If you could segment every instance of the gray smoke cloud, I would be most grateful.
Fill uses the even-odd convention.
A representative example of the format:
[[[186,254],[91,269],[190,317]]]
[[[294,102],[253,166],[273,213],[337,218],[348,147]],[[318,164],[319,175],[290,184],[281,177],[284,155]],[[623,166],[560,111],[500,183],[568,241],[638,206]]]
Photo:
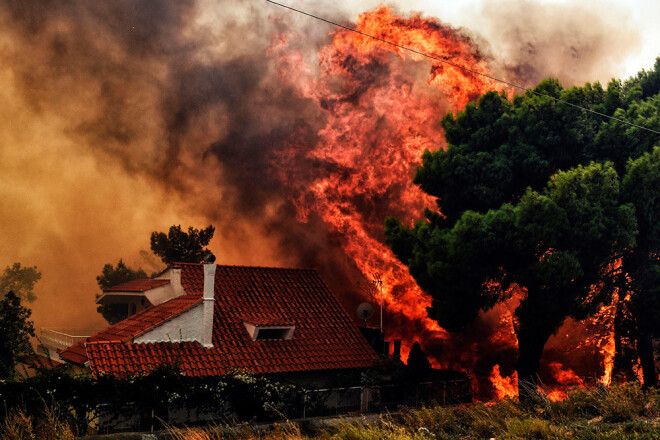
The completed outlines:
[[[589,82],[599,81],[605,85],[618,72],[622,72],[622,61],[639,48],[641,40],[639,32],[634,26],[629,15],[619,6],[594,2],[575,4],[543,4],[527,2],[489,0],[484,2],[472,21],[474,25],[473,30],[482,36],[482,45],[501,68],[501,75],[524,86],[532,86],[547,77],[557,77],[565,86],[580,85]]]

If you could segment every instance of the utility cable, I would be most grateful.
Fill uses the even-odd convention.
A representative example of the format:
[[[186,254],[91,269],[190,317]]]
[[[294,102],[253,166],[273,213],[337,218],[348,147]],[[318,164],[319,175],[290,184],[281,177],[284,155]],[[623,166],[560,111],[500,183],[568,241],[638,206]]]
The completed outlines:
[[[563,99],[554,97],[550,95],[504,80],[498,78],[452,62],[411,48],[355,29],[316,15],[282,4],[272,0],[264,0],[270,3],[295,12],[352,32],[413,53],[451,66],[492,80],[526,92],[552,99],[556,102],[562,103],[575,108],[632,126],[644,130],[660,135],[660,131],[646,127],[585,107],[570,102]]]

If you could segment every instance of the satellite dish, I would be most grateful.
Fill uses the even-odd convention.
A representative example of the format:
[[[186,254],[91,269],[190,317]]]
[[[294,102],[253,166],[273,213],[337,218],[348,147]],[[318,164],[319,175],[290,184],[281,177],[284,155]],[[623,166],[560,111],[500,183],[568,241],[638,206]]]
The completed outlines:
[[[372,317],[374,313],[374,309],[373,305],[368,302],[363,302],[357,307],[357,311],[356,311],[358,318],[365,321],[365,326],[367,320]]]
[[[216,257],[211,253],[210,252],[204,256],[204,263],[207,264],[211,264],[215,262],[216,261]]]

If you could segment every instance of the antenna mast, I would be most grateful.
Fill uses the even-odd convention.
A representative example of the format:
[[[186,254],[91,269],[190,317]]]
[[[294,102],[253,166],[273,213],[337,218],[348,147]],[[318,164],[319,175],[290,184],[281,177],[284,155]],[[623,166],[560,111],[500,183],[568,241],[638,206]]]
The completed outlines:
[[[378,286],[380,294],[380,329],[382,335],[384,333],[383,320],[383,282],[380,274],[375,273],[377,274],[372,274],[372,281],[374,285]]]

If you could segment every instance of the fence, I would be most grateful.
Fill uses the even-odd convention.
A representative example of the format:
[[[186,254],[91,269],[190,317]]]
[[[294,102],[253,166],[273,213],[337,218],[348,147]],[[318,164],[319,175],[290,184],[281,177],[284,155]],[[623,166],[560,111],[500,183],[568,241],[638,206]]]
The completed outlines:
[[[411,406],[430,404],[450,405],[471,401],[470,384],[469,379],[440,380],[417,383],[412,381],[372,386],[362,386],[310,389],[243,374],[231,374],[224,377],[188,377],[171,368],[163,368],[145,376],[136,376],[124,381],[110,376],[101,376],[95,379],[88,376],[72,376],[56,370],[47,370],[38,375],[19,381],[0,382],[0,423],[12,410],[19,408],[27,414],[36,416],[43,412],[44,405],[52,405],[72,420],[83,435],[91,425],[99,433],[159,429],[163,422],[175,425],[190,425],[212,420],[273,422],[284,417],[292,419],[355,413],[375,413],[388,410],[396,410],[400,405]]]
[[[305,391],[300,402],[300,406],[290,408],[286,416],[290,418],[302,418],[345,414],[354,412],[371,413],[389,410],[395,410],[400,406],[419,406],[425,404],[454,405],[472,401],[471,384],[468,379],[456,379],[458,380],[435,381],[405,384],[390,384],[375,386],[362,386],[311,390]]]
[[[58,348],[63,349],[75,344],[86,339],[98,330],[88,329],[60,328],[40,328],[40,343],[49,348]]]
[[[419,406],[425,404],[454,405],[471,401],[471,388],[469,380],[455,380],[389,385],[344,387],[301,391],[299,395],[291,401],[283,412],[275,411],[257,418],[257,421],[274,421],[283,416],[289,419],[300,419],[356,413],[374,413],[397,410],[401,406]],[[192,425],[218,419],[243,420],[228,407],[202,410],[194,407],[167,408],[167,404],[159,409],[146,410],[130,409],[132,405],[128,402],[125,407],[129,410],[123,415],[108,413],[99,420],[100,431],[108,433],[129,430],[141,430],[160,429],[162,421],[175,425]]]

